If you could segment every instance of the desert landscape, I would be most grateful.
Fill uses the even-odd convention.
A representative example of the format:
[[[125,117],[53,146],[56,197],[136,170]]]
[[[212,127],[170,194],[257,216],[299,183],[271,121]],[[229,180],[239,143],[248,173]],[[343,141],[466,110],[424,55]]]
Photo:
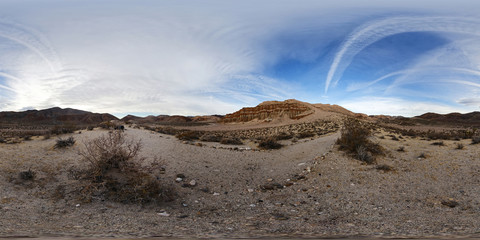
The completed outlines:
[[[313,104],[292,100],[270,101],[223,116],[218,115],[191,117],[166,115],[143,117],[127,116],[121,120],[109,114],[96,114],[77,110],[57,108],[39,111],[0,112],[0,216],[0,237],[121,238],[155,237],[188,238],[258,238],[263,237],[314,238],[342,237],[393,238],[472,238],[480,236],[480,220],[480,136],[477,129],[480,125],[480,113],[439,115],[431,113],[412,118],[367,115],[352,112],[337,105]]]

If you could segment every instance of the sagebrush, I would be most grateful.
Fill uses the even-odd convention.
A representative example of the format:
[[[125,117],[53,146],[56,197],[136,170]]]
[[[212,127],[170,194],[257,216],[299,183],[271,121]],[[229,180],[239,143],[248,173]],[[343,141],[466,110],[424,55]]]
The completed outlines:
[[[171,190],[162,186],[159,180],[152,174],[146,171],[141,165],[144,158],[138,157],[142,147],[141,142],[126,138],[124,133],[120,131],[113,131],[89,142],[85,143],[85,148],[79,153],[89,165],[87,169],[83,174],[82,179],[86,180],[85,185],[82,190],[82,196],[85,200],[89,201],[95,198],[102,198],[125,203],[142,203],[166,201],[173,200],[173,195]]]
[[[370,164],[375,162],[374,156],[377,155],[383,154],[383,148],[378,144],[373,142],[369,139],[371,135],[371,130],[369,127],[358,120],[353,118],[349,118],[344,121],[344,125],[341,131],[341,137],[337,139],[336,144],[339,144],[339,149],[347,152],[353,155],[357,159]]]

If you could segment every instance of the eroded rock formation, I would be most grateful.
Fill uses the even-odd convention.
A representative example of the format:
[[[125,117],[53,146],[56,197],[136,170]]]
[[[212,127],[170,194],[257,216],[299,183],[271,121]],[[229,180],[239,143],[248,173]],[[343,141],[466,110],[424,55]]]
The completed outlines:
[[[295,100],[287,100],[282,102],[276,101],[272,101],[264,102],[255,107],[245,107],[238,111],[231,114],[227,114],[221,121],[225,123],[238,122],[246,122],[254,120],[259,120],[270,121],[274,119],[282,118],[299,119],[314,113],[314,107],[307,103],[302,102]]]

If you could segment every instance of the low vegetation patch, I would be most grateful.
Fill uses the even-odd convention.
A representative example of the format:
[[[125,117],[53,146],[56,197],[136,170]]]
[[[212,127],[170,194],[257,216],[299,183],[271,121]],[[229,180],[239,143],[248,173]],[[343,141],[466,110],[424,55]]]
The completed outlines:
[[[341,131],[341,137],[335,143],[339,145],[339,149],[349,153],[359,160],[370,164],[375,162],[375,155],[383,154],[383,148],[376,143],[372,142],[369,138],[371,135],[371,131],[369,127],[363,124],[358,120],[353,118],[349,118],[344,121],[344,125]]]
[[[271,137],[267,138],[266,138],[260,141],[258,147],[259,145],[259,148],[268,150],[269,149],[280,149],[283,145],[277,142],[275,138]]]
[[[473,136],[472,139],[472,144],[479,144],[480,142],[480,136]]]
[[[75,141],[73,137],[70,137],[66,139],[59,138],[56,140],[56,144],[54,146],[55,149],[64,148],[69,147],[74,145],[76,141]]]
[[[379,170],[386,172],[389,172],[394,170],[395,169],[391,166],[386,164],[380,164],[382,165],[378,165],[375,167],[378,171]]]
[[[226,137],[222,138],[220,142],[221,144],[234,145],[241,145],[243,144],[241,140],[239,138],[233,137]]]
[[[105,199],[125,203],[142,203],[166,201],[173,200],[173,193],[171,189],[163,187],[160,183],[160,181],[140,165],[144,159],[138,156],[142,146],[140,141],[135,141],[127,139],[122,131],[115,131],[86,143],[84,149],[79,153],[89,166],[81,175],[81,179],[83,179],[85,184],[82,190],[82,197],[84,201],[90,201],[96,198]]]
[[[179,133],[175,135],[177,139],[187,141],[197,140],[201,137],[201,133],[200,133],[196,131],[186,131]]]
[[[456,145],[456,149],[460,150],[463,149],[464,149],[464,145],[461,143],[457,143]]]
[[[445,145],[443,141],[437,141],[439,142],[435,142],[430,145],[440,146],[444,146]]]
[[[33,181],[35,178],[36,177],[36,173],[30,169],[27,171],[23,171],[19,173],[19,178],[20,180],[29,181]]]

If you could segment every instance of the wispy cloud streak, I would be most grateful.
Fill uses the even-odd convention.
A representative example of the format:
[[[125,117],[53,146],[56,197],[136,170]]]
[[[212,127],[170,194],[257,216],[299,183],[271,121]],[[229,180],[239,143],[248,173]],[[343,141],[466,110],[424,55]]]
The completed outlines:
[[[480,35],[480,21],[474,18],[454,17],[394,17],[368,23],[358,28],[342,43],[334,57],[331,65],[329,69],[325,83],[325,93],[328,92],[329,87],[337,84],[345,70],[351,62],[354,57],[366,47],[379,40],[392,35],[408,32],[429,31],[443,32]]]

